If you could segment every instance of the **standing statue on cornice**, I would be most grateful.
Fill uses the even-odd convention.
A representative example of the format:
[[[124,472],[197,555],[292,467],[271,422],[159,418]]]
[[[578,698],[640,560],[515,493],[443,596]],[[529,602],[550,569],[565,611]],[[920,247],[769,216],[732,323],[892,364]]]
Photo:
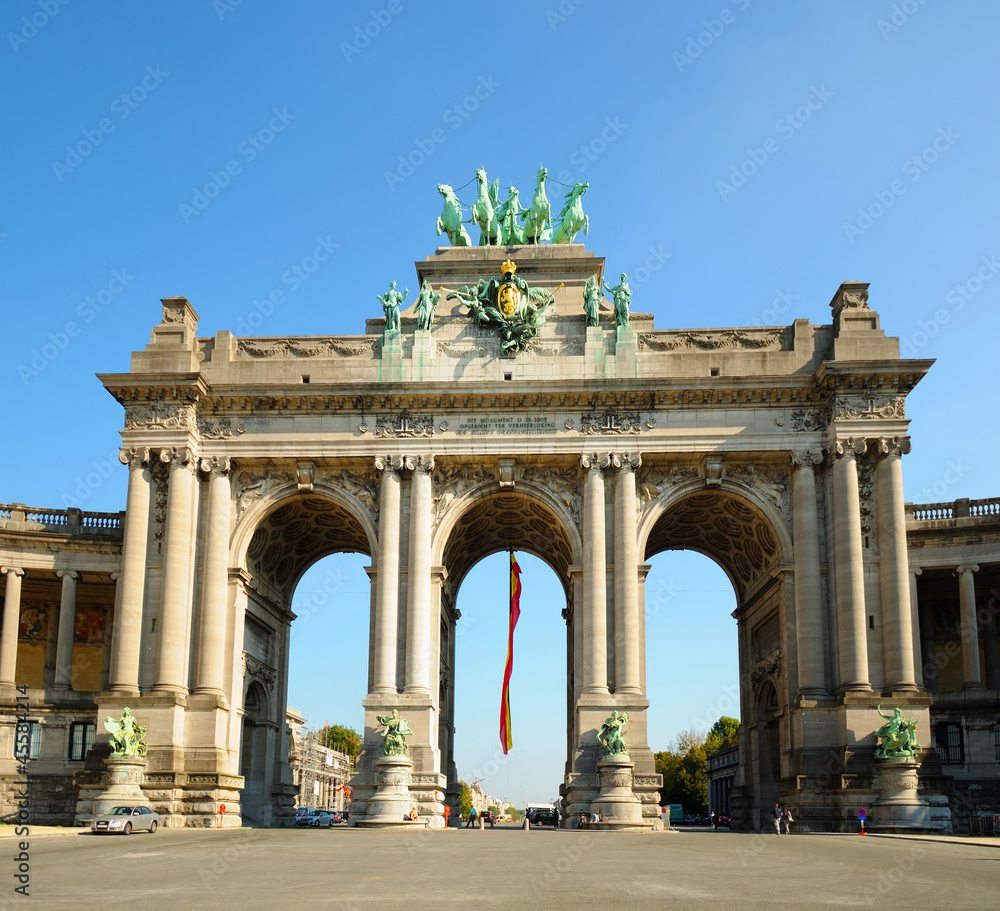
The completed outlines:
[[[615,322],[617,327],[628,327],[630,322],[630,304],[631,290],[627,282],[626,273],[621,273],[619,285],[609,287],[605,281],[604,286],[604,292],[613,296]]]
[[[588,328],[597,327],[599,324],[599,312],[601,296],[596,277],[591,276],[585,283],[583,290],[583,306],[586,317],[586,324]]]
[[[399,331],[400,325],[399,308],[408,295],[408,288],[402,293],[396,291],[396,283],[394,279],[390,284],[388,292],[384,295],[375,295],[382,304],[385,315],[385,333]]]
[[[434,293],[428,279],[424,279],[416,306],[417,330],[430,330],[434,320],[435,311],[441,297],[441,293]]]

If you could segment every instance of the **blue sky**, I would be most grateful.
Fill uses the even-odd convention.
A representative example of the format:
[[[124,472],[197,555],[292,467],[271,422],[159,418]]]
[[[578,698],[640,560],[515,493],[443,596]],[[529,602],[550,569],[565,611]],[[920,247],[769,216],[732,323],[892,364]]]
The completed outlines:
[[[124,505],[125,473],[114,458],[123,414],[93,374],[128,370],[130,352],[146,345],[163,296],[185,294],[200,313],[202,334],[254,325],[259,334],[359,333],[389,280],[414,281],[413,261],[434,252],[439,181],[462,186],[479,166],[527,195],[540,162],[562,182],[588,180],[589,249],[606,257],[611,274],[629,272],[635,310],[654,312],[658,328],[829,322],[828,302],[843,279],[871,281],[871,303],[906,355],[938,361],[907,402],[914,447],[904,467],[907,499],[922,502],[997,495],[993,401],[996,332],[1000,129],[995,112],[999,7],[989,2],[733,2],[637,3],[622,2],[344,3],[186,0],[157,4],[9,0],[0,15],[4,183],[0,211],[0,306],[3,316],[1,501],[115,511]],[[295,272],[320,243],[334,249],[327,261],[303,280]],[[681,627],[686,651],[704,653],[711,634]],[[255,305],[278,288],[286,301],[264,319]],[[343,654],[344,643],[329,641],[327,654]]]

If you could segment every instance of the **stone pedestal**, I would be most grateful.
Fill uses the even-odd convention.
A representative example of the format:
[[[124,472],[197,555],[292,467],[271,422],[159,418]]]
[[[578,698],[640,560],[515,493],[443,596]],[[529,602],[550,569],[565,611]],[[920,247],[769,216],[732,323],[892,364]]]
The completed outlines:
[[[145,758],[133,757],[108,757],[105,761],[107,769],[107,788],[93,799],[92,812],[94,816],[102,815],[114,806],[125,805],[150,807],[150,803],[141,788],[147,762]]]
[[[868,827],[871,832],[902,832],[932,829],[930,807],[918,794],[918,778],[915,760],[887,761],[875,761],[874,788],[879,792]]]
[[[408,757],[401,755],[381,756],[374,762],[376,773],[376,793],[368,799],[365,818],[357,820],[357,826],[375,828],[402,827],[426,827],[426,820],[421,819],[414,821],[407,819],[410,810],[417,805],[409,791],[413,763]]]
[[[641,800],[633,793],[632,787],[634,763],[625,755],[604,758],[597,763],[597,767],[600,779],[600,791],[598,796],[591,804],[591,812],[600,811],[604,819],[602,823],[592,824],[588,827],[606,829],[649,828],[651,824],[643,821]]]

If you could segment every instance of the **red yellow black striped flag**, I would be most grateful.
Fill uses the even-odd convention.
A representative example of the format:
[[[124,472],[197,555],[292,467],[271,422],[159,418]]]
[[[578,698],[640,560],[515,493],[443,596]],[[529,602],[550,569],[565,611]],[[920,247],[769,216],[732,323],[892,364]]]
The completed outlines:
[[[521,583],[519,577],[521,571],[512,550],[510,556],[510,594],[508,648],[503,683],[500,722],[500,739],[504,755],[513,746],[512,735],[511,716],[509,700],[509,684],[513,666],[513,640],[514,632],[520,613],[519,603],[521,591]]]

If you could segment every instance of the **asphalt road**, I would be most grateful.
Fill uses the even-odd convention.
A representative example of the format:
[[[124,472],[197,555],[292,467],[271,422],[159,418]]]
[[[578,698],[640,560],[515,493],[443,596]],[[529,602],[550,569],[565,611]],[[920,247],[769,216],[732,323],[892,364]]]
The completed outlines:
[[[10,908],[237,909],[244,911],[279,908],[394,909],[627,909],[644,908],[727,909],[917,907],[932,909],[997,909],[1000,892],[1000,849],[986,846],[850,836],[793,835],[785,837],[706,831],[636,834],[499,827],[495,829],[391,832],[338,828],[327,830],[165,830],[126,837],[79,834],[34,838],[30,846],[30,901],[13,893],[16,843],[4,838],[0,872],[0,911]]]

